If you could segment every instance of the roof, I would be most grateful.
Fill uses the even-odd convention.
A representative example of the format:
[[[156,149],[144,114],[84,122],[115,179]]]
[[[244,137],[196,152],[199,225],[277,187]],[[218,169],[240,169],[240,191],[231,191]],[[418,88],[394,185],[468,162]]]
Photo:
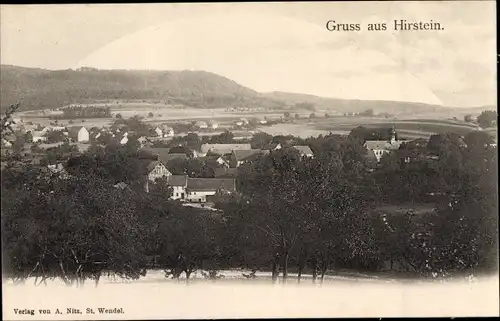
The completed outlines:
[[[187,178],[187,189],[191,191],[216,191],[220,189],[228,191],[236,191],[235,179],[231,178]]]
[[[309,156],[313,156],[314,155],[312,151],[309,146],[301,145],[297,145],[292,147],[299,151],[301,155]]]
[[[170,175],[168,179],[168,185],[173,186],[186,186],[187,184],[188,176],[186,175]]]
[[[251,145],[249,144],[203,144],[201,147],[201,152],[205,154],[209,152],[209,151],[215,154],[221,154],[221,155],[230,153],[234,150],[246,150],[251,149]]]
[[[168,154],[165,161],[167,162],[172,160],[177,159],[187,160],[188,158],[186,154],[182,153],[175,153],[171,154]]]
[[[270,152],[267,150],[254,149],[250,149],[248,150],[234,150],[233,153],[237,161],[242,161],[256,158],[260,155],[268,154]]]
[[[72,138],[77,138],[78,136],[79,131],[83,128],[86,128],[83,126],[76,126],[72,127],[68,127],[68,135]]]
[[[112,186],[116,187],[114,188],[119,188],[123,190],[123,189],[127,188],[128,185],[124,182],[120,182]]]
[[[237,175],[237,168],[216,168],[214,171],[214,175],[216,178],[223,177],[236,177]]]
[[[162,162],[160,161],[145,159],[140,159],[138,160],[141,166],[141,168],[145,170],[145,173],[143,174],[149,174],[154,168],[160,164],[164,166]]]
[[[156,156],[158,156],[158,160],[159,160],[165,163],[168,162],[169,158],[169,154],[170,148],[151,148],[147,147],[142,149],[142,150],[146,151]]]
[[[367,140],[365,143],[366,148],[370,150],[394,150],[399,149],[400,146],[403,141],[396,141],[392,142],[380,140]]]

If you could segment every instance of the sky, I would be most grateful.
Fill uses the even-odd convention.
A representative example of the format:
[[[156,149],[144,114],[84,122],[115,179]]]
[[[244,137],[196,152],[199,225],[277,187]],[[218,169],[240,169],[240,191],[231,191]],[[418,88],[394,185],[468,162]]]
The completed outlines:
[[[58,5],[0,6],[0,63],[55,70],[85,66],[107,69],[203,70],[219,74],[260,92],[283,91],[338,98],[410,101],[457,107],[466,107],[496,104],[496,22],[494,1],[452,2],[436,2],[239,3],[185,4]],[[412,22],[433,20],[440,22],[444,29],[440,31],[391,31],[394,19]],[[341,23],[360,23],[361,32],[329,32],[325,26],[328,19]],[[389,31],[366,31],[367,23],[387,22]]]

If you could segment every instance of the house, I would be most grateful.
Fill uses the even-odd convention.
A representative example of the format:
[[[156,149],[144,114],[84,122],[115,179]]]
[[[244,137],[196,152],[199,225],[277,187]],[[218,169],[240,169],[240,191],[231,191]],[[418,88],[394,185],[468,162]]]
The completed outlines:
[[[143,147],[149,142],[147,138],[143,136],[139,137],[137,140],[139,143],[141,147]]]
[[[198,121],[195,123],[195,127],[198,127],[200,129],[206,129],[208,128],[208,124],[204,121]]]
[[[88,142],[89,140],[89,133],[87,129],[85,127],[81,126],[77,126],[73,127],[69,127],[68,130],[68,135],[71,140],[75,142]]]
[[[43,134],[44,133],[48,133],[50,131],[65,131],[66,129],[66,127],[62,126],[47,126],[42,129]]]
[[[205,163],[208,162],[214,162],[226,168],[230,168],[229,161],[225,159],[224,158],[223,156],[215,155],[207,155],[207,156],[199,158],[199,160]]]
[[[59,163],[58,164],[48,165],[47,167],[51,173],[59,176],[60,178],[64,178],[64,179],[69,177],[69,175],[63,165],[64,164]]]
[[[271,143],[270,146],[270,150],[273,151],[279,150],[282,149],[282,145],[279,143]]]
[[[166,167],[162,162],[154,160],[149,160],[145,159],[144,161],[143,159],[143,164],[145,171],[146,180],[145,181],[145,188],[146,192],[149,192],[149,184],[150,182],[154,182],[158,179],[163,177],[167,179],[173,174],[166,168]]]
[[[1,144],[2,147],[6,147],[7,148],[12,147],[12,143],[5,139],[2,139]]]
[[[147,165],[146,166],[147,173],[147,177],[149,181],[154,182],[156,179],[164,177],[167,178],[172,175],[170,172],[162,162],[152,160],[154,161],[149,161]]]
[[[154,130],[157,135],[157,136],[161,136],[163,135],[163,131],[160,127],[156,127]]]
[[[203,203],[213,200],[213,196],[219,191],[222,191],[232,193],[236,191],[236,186],[235,179],[229,178],[187,178],[186,198],[188,201],[198,203],[196,202]]]
[[[45,137],[45,133],[41,131],[33,131],[32,134],[32,140],[34,143],[37,142],[43,142],[47,140],[47,137]]]
[[[234,150],[247,150],[251,149],[251,145],[249,144],[203,144],[201,147],[200,156],[204,156],[208,154],[210,151],[210,154],[221,155],[229,154]]]
[[[128,140],[129,140],[127,136],[128,135],[123,135],[120,141],[120,144],[123,145],[127,144]],[[127,134],[126,132],[125,134]]]
[[[123,190],[127,188],[128,186],[129,185],[124,182],[120,182],[112,186],[116,187],[115,188]]]
[[[390,138],[388,141],[380,140],[367,140],[365,143],[365,148],[369,151],[367,156],[373,155],[374,153],[377,162],[381,162],[380,161],[383,155],[388,153],[394,150],[398,150],[402,143],[406,143],[408,141],[400,141],[396,139],[396,132],[393,127],[390,132]]]
[[[217,178],[236,178],[237,174],[237,168],[216,168],[214,173],[214,177]]]
[[[171,175],[168,179],[167,183],[172,189],[172,194],[171,199],[178,200],[185,200],[187,195],[186,192],[188,177],[187,175]]]
[[[255,161],[259,157],[261,156],[269,153],[269,150],[251,149],[247,150],[234,150],[231,154],[230,161],[230,165],[232,168],[236,168],[245,163]]]
[[[147,153],[152,154],[155,159],[156,160],[160,161],[164,164],[168,164],[167,163],[169,159],[169,154],[170,148],[154,148],[146,147],[141,149],[142,151],[146,151]]]
[[[312,151],[309,146],[308,146],[296,145],[298,146],[293,146],[294,149],[298,150],[301,157],[305,157],[312,158],[314,157],[314,155]]]
[[[172,160],[178,160],[176,159],[184,160],[188,160],[188,158],[186,154],[182,153],[171,153],[173,154],[168,154],[165,159],[166,163],[167,163]]]
[[[217,123],[213,122],[209,122],[208,126],[209,128],[214,130],[218,128],[219,126]]]

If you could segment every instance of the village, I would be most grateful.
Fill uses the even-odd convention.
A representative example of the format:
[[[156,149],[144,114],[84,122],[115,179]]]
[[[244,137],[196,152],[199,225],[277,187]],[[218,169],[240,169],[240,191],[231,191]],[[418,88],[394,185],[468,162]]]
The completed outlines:
[[[2,168],[6,165],[5,158],[18,152],[33,165],[41,165],[41,160],[49,152],[55,150],[64,145],[73,147],[74,152],[70,153],[50,164],[44,164],[51,172],[66,175],[64,162],[69,158],[85,153],[93,143],[102,146],[113,141],[121,146],[129,146],[133,141],[136,149],[147,153],[152,156],[150,161],[143,162],[147,178],[144,182],[144,190],[149,191],[149,184],[160,178],[165,178],[172,189],[171,199],[188,203],[211,203],[213,197],[218,191],[235,192],[237,187],[235,181],[237,168],[244,163],[251,162],[260,156],[268,154],[272,150],[280,150],[281,144],[275,144],[269,149],[262,149],[252,148],[247,139],[240,143],[202,143],[199,149],[191,149],[181,144],[173,148],[167,147],[154,147],[168,145],[176,135],[173,128],[167,125],[150,126],[145,130],[145,124],[140,122],[137,117],[133,118],[139,125],[134,128],[124,123],[114,124],[109,127],[100,128],[96,127],[88,128],[84,126],[63,126],[55,124],[43,127],[39,124],[24,121],[15,117],[11,121],[13,132],[11,139],[13,143],[3,138],[2,143]],[[213,178],[197,178],[186,175],[174,175],[168,168],[169,161],[182,160],[195,159],[203,163],[211,162],[215,165]],[[192,124],[197,130],[195,134],[211,129],[217,129],[217,124],[197,121]],[[301,157],[314,158],[312,150],[307,146],[292,146],[300,153]],[[236,120],[235,126],[241,127],[249,124],[247,119]],[[116,188],[126,188],[127,184],[123,182],[117,182]],[[16,146],[19,136],[24,143],[22,146]],[[144,134],[138,137],[138,133]],[[263,119],[261,123],[267,122]]]

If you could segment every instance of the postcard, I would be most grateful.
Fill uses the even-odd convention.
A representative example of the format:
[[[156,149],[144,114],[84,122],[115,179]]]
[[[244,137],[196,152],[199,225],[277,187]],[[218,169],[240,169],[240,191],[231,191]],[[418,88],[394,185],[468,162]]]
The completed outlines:
[[[4,320],[85,320],[355,317],[454,317],[499,315],[497,98],[496,1],[339,1],[309,2],[97,4],[0,5],[0,48],[2,308]]]

